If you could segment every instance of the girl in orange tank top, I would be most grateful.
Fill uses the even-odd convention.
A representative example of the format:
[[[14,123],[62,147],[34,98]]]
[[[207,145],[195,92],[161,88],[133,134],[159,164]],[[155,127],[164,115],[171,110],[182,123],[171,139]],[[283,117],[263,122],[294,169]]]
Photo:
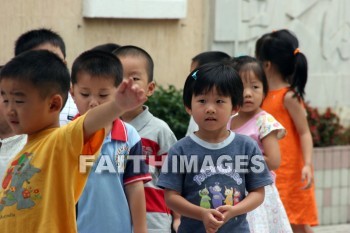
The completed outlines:
[[[312,160],[312,152],[313,144],[311,135],[306,118],[306,114],[303,103],[304,91],[307,80],[307,60],[303,53],[299,51],[297,38],[288,30],[280,30],[265,34],[256,42],[256,56],[262,63],[268,81],[269,91],[262,105],[262,109],[273,115],[285,128],[287,132],[286,136],[279,141],[281,153],[281,165],[276,171],[276,185],[294,232],[308,233],[313,232],[310,227],[318,224],[316,203],[315,199],[313,179]]]

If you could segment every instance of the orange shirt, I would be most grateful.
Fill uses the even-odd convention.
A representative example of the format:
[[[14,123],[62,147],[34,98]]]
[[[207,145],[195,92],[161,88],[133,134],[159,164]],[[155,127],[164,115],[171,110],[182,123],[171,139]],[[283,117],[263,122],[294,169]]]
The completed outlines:
[[[289,91],[288,87],[270,91],[264,100],[262,107],[262,109],[273,115],[285,128],[287,132],[285,137],[279,141],[279,144],[281,152],[281,166],[275,171],[277,176],[276,183],[281,199],[285,208],[290,222],[293,224],[318,225],[316,204],[314,190],[314,184],[311,189],[302,190],[302,188],[305,184],[301,180],[301,172],[304,164],[302,150],[299,135],[288,111],[284,106],[284,100],[285,94]]]

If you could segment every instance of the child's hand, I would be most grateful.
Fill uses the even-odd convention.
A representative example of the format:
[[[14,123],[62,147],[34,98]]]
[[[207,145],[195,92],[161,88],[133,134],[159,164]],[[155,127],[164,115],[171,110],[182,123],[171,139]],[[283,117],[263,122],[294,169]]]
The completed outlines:
[[[177,232],[180,224],[180,218],[175,218],[174,217],[172,226],[174,231]]]
[[[232,218],[236,216],[234,212],[234,210],[232,206],[230,205],[225,205],[218,207],[216,210],[220,212],[224,217],[223,219],[224,223],[225,223]]]
[[[129,79],[124,79],[117,89],[115,97],[115,100],[119,109],[124,112],[129,111],[133,109],[143,103],[147,100],[147,98],[143,90],[138,87],[138,85],[133,85],[133,80]]]
[[[313,176],[312,173],[312,169],[310,165],[304,165],[303,169],[302,170],[302,182],[307,182],[305,186],[301,189],[309,189],[312,185]]]
[[[224,217],[220,212],[214,209],[203,209],[201,216],[201,218],[205,227],[206,231],[206,233],[214,233],[222,226]]]

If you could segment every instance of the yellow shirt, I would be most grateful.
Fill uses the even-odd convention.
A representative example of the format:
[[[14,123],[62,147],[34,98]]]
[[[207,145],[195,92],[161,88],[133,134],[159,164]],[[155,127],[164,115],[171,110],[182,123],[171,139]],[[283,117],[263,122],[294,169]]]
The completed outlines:
[[[85,116],[83,116],[61,128],[47,129],[29,137],[26,145],[8,166],[0,189],[0,230],[2,233],[9,232],[13,233],[64,232],[76,232],[76,228],[75,205],[81,194],[89,174],[79,172],[79,161],[80,155],[92,155],[97,154],[104,139],[104,130],[98,131],[84,146],[83,133],[83,124]]]

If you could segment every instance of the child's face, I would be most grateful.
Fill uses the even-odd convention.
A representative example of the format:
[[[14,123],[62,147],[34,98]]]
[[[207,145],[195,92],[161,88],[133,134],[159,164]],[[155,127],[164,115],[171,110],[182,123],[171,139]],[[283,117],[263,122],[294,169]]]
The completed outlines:
[[[263,88],[263,84],[255,74],[253,71],[249,70],[242,72],[240,72],[240,76],[242,80],[244,88],[243,96],[244,98],[243,105],[240,109],[240,112],[245,112],[247,113],[252,112],[256,112],[260,107],[262,103],[264,97]]]
[[[140,88],[144,90],[147,96],[148,97],[152,95],[154,91],[155,85],[153,81],[151,82],[148,81],[147,64],[147,62],[145,58],[141,56],[121,56],[117,57],[119,58],[122,64],[123,68],[123,74],[124,78],[128,78],[133,80],[135,84],[137,84]]]
[[[195,96],[193,94],[191,104],[191,109],[186,108],[187,112],[192,115],[195,121],[199,125],[199,130],[203,130],[208,132],[211,131],[217,131],[219,130],[226,131],[226,127],[231,115],[235,113],[237,109],[233,109],[233,108],[230,96],[222,96],[218,94],[215,87],[207,93]]]
[[[3,79],[0,83],[3,113],[8,123],[16,135],[17,134],[26,134],[30,135],[47,128],[58,126],[58,118],[59,110],[54,110],[62,105],[53,108],[53,103],[51,97],[43,98],[40,94],[38,89],[31,84],[27,82],[7,79]]]
[[[9,131],[13,131],[10,128],[10,127],[7,122],[5,115],[5,111],[3,101],[3,99],[0,95],[0,128],[2,133],[5,133]]]
[[[106,77],[92,76],[85,72],[79,72],[77,75],[77,83],[74,84],[71,89],[71,94],[79,111],[81,115],[85,114],[88,110],[93,108],[99,105],[114,99],[114,95],[117,88],[114,85],[114,77]]]

